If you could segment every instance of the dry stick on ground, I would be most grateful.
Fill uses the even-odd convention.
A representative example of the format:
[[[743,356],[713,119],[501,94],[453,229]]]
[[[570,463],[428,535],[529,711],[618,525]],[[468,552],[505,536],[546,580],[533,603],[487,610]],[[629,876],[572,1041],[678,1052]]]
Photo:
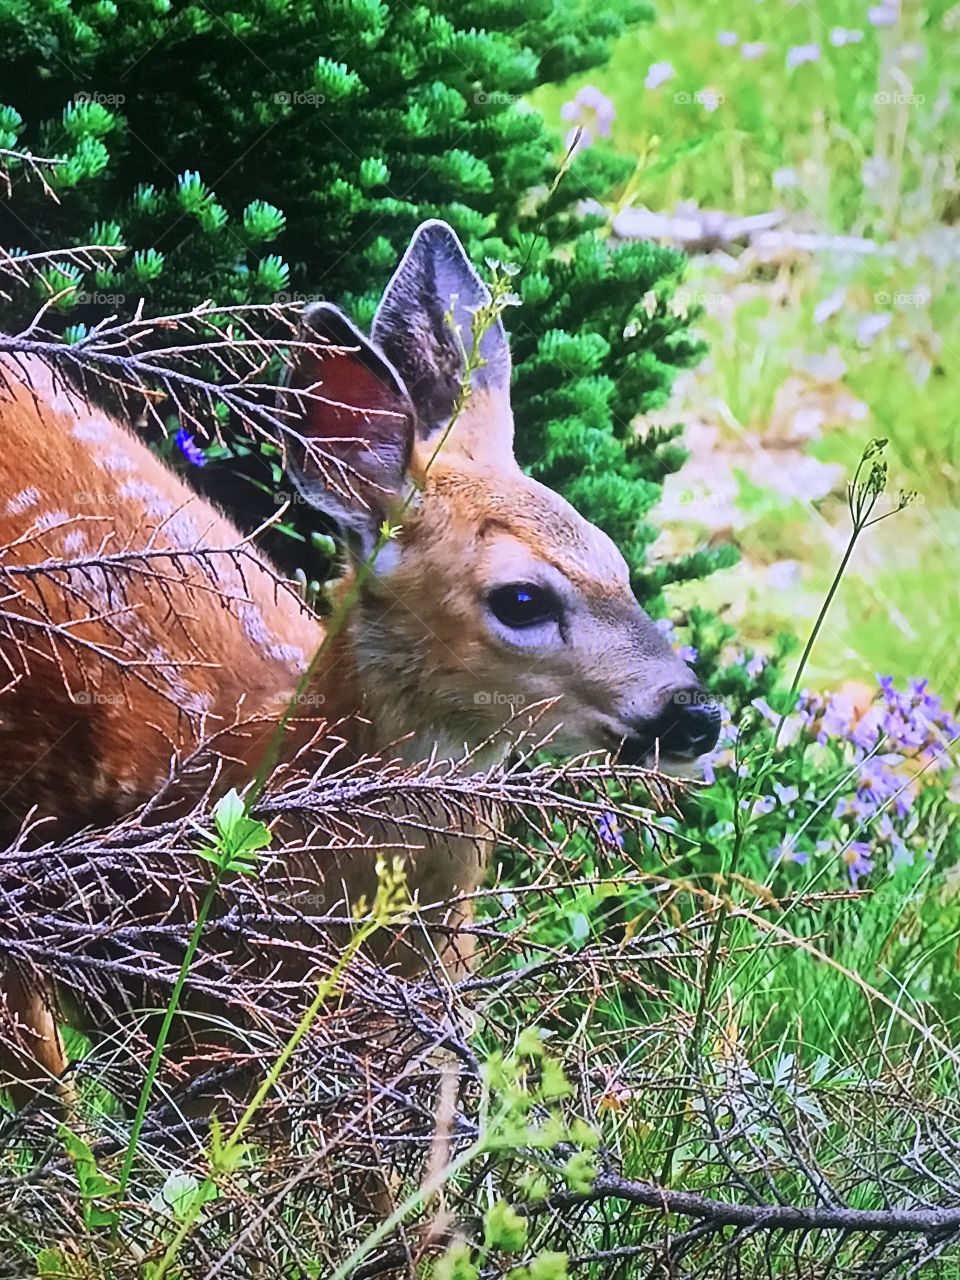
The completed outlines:
[[[614,1200],[659,1210],[667,1214],[706,1220],[717,1229],[727,1226],[759,1227],[767,1231],[835,1230],[885,1235],[916,1234],[934,1242],[960,1234],[960,1207],[919,1209],[891,1208],[876,1210],[864,1210],[847,1207],[822,1205],[807,1207],[779,1204],[750,1205],[721,1201],[699,1193],[671,1190],[653,1183],[637,1181],[615,1174],[601,1173],[590,1192],[557,1192],[539,1205],[520,1207],[520,1212],[533,1219],[547,1212],[564,1212],[579,1206]]]

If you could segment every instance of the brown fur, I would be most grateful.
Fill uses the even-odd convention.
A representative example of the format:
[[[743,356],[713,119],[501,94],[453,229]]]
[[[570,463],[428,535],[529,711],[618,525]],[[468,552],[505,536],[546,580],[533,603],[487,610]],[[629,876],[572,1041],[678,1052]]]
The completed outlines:
[[[0,834],[9,840],[31,811],[62,829],[109,821],[149,799],[169,775],[172,760],[243,720],[226,741],[234,763],[223,784],[251,779],[279,716],[324,635],[319,623],[250,547],[243,559],[196,557],[191,552],[234,548],[243,541],[236,529],[155,458],[142,442],[70,391],[41,361],[2,359],[0,377],[0,568],[46,564],[43,576],[7,577],[0,632],[8,685],[0,697]],[[398,538],[386,547],[344,630],[333,639],[307,693],[329,723],[349,718],[349,746],[360,754],[399,741],[407,759],[464,754],[504,727],[517,710],[548,700],[539,728],[566,749],[617,748],[634,718],[654,715],[667,689],[693,681],[632,598],[625,563],[611,541],[557,496],[525,476],[513,460],[510,405],[492,392],[477,392],[438,454],[436,440],[419,440],[407,475],[413,490],[395,495],[387,512],[402,525]],[[485,620],[483,601],[491,583],[528,580],[533,573],[556,574],[569,598],[569,636],[555,651],[527,654],[503,644]],[[2,979],[8,1020],[19,1027],[20,1052],[8,1049],[0,1068],[23,1079],[27,1059],[54,1077],[64,1069],[50,996],[11,971]],[[479,886],[488,849],[467,833],[420,851],[409,878],[423,901],[447,901]],[[373,854],[360,852],[338,862],[328,884],[339,899],[341,877],[352,899],[373,888]],[[143,549],[179,553],[124,574],[82,561]],[[463,938],[450,944],[444,958],[456,970],[470,960],[470,944]],[[509,750],[510,727],[482,764]]]

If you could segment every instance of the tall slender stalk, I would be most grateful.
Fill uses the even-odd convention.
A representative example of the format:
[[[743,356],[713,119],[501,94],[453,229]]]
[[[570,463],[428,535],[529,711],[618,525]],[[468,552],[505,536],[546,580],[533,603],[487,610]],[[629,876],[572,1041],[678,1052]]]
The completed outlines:
[[[847,487],[848,507],[851,519],[851,530],[846,547],[803,649],[780,716],[772,736],[763,750],[749,789],[753,795],[757,793],[771,770],[775,751],[788,715],[793,708],[806,666],[861,535],[869,528],[901,510],[913,500],[915,494],[901,493],[898,503],[892,510],[875,516],[874,512],[886,489],[886,464],[881,455],[888,441],[876,438],[868,444]],[[707,953],[685,1064],[685,1076],[691,1076],[701,1052],[703,1035],[730,907],[726,898],[719,898],[717,914]],[[726,876],[736,875],[752,815],[751,810],[742,811],[738,777],[736,781],[733,802],[734,840]],[[660,1177],[662,1185],[669,1185],[683,1124],[683,1101],[676,1109],[669,1142]]]
[[[163,1280],[175,1262],[181,1247],[198,1222],[204,1206],[216,1192],[216,1175],[231,1170],[240,1151],[243,1137],[267,1096],[277,1083],[286,1065],[312,1026],[327,1000],[335,992],[344,973],[359,950],[374,933],[393,922],[406,904],[404,878],[398,866],[388,869],[382,863],[378,865],[378,894],[369,916],[360,922],[330,973],[319,981],[314,997],[225,1142],[215,1144],[211,1161],[211,1169],[192,1196],[181,1223],[160,1261],[150,1272],[150,1280]]]
[[[164,1015],[151,1056],[146,1075],[141,1090],[125,1153],[119,1184],[119,1199],[124,1199],[128,1187],[145,1117],[172,1025],[178,1009],[183,989],[195,956],[208,916],[221,885],[223,871],[217,871],[209,883],[200,906]]]

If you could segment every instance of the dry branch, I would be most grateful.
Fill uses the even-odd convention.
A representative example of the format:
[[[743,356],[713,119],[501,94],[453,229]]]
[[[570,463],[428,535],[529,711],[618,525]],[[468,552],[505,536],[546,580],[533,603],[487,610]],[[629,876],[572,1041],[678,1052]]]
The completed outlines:
[[[46,301],[26,328],[15,334],[0,334],[0,380],[0,396],[10,393],[12,377],[30,383],[28,357],[40,358],[92,401],[105,401],[128,421],[142,420],[165,435],[171,415],[189,433],[222,443],[221,422],[224,411],[251,434],[285,449],[294,445],[304,453],[333,490],[359,501],[352,468],[337,451],[298,429],[312,404],[321,403],[359,414],[357,409],[323,395],[323,377],[301,388],[279,384],[299,358],[321,359],[337,349],[300,326],[300,305],[289,303],[218,307],[208,301],[182,312],[158,317],[146,317],[142,298],[129,321],[107,316],[69,344],[45,325],[48,312],[62,296],[75,288],[72,284]],[[115,254],[117,249],[89,246],[57,253],[56,261],[85,267],[96,253]],[[22,288],[29,282],[32,260],[4,257],[9,273],[25,262],[15,281]],[[393,413],[389,409],[364,410],[365,420]]]

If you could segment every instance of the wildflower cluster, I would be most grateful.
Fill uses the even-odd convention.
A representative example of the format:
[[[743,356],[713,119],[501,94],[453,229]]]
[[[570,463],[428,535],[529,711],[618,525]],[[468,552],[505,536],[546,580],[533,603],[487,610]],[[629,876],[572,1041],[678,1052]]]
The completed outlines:
[[[905,689],[897,689],[892,677],[882,676],[876,689],[852,685],[823,695],[803,690],[786,714],[778,713],[764,698],[755,698],[740,727],[727,723],[715,751],[706,760],[705,777],[712,785],[702,798],[708,815],[717,818],[711,833],[716,837],[733,830],[735,804],[740,822],[749,821],[751,837],[777,873],[787,864],[812,864],[818,873],[843,875],[854,887],[876,870],[891,874],[923,857],[933,861],[936,852],[930,825],[937,801],[958,785],[955,747],[960,736],[960,723],[923,679],[909,681]],[[754,787],[757,775],[750,748],[767,746],[775,733],[776,743],[772,766]]]

